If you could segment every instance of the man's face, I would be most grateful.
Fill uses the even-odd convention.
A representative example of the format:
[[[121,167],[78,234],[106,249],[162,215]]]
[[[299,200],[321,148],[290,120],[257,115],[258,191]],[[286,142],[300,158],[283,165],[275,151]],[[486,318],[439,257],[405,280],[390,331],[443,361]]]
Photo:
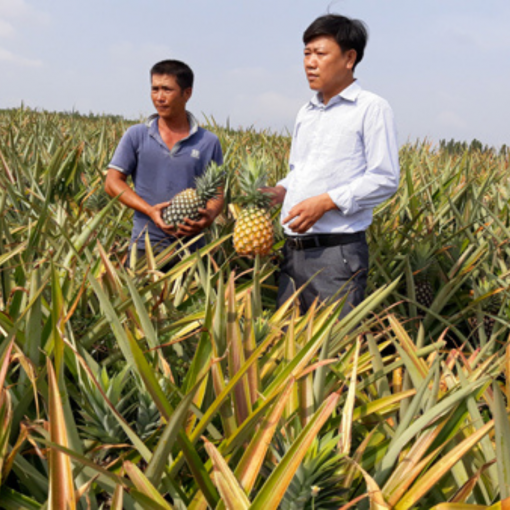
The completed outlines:
[[[161,118],[172,118],[182,114],[185,110],[186,104],[191,96],[192,88],[181,89],[176,80],[175,76],[169,75],[153,75],[151,82],[151,98],[155,108]]]
[[[304,65],[306,74],[310,88],[322,94],[324,103],[327,103],[330,99],[352,83],[353,79],[353,68],[356,57],[356,50],[350,50],[343,52],[335,40],[332,36],[318,36],[310,41],[305,47],[304,52]]]

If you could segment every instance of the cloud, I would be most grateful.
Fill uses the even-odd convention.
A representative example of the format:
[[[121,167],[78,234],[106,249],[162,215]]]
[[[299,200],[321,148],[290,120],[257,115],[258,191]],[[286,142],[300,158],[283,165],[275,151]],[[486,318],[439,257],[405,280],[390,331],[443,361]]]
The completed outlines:
[[[260,67],[238,67],[228,71],[227,79],[225,80],[229,85],[232,90],[242,90],[244,94],[255,94],[267,88],[267,84],[273,83],[275,76],[267,69]]]
[[[301,99],[285,96],[287,95],[274,91],[268,91],[254,98],[254,101],[253,105],[255,110],[263,114],[269,115],[273,118],[283,120],[294,119],[299,109],[303,103]]]
[[[17,31],[16,26],[37,25],[45,25],[49,23],[50,17],[48,14],[38,10],[24,0],[0,0],[0,37],[11,37],[15,35]]]
[[[273,130],[279,131],[287,129],[291,132],[296,115],[303,102],[302,98],[287,95],[277,91],[267,91],[259,94],[248,94],[242,93],[235,96],[231,106],[232,116],[234,123],[239,123],[244,126],[253,126],[257,128],[269,127]]]
[[[474,49],[482,51],[508,51],[510,43],[510,35],[506,27],[507,23],[507,17],[502,15],[498,18],[485,18],[481,16],[476,17],[471,14],[459,15],[456,13],[454,19],[448,16],[442,19],[440,23],[442,31],[448,42],[469,55],[469,49]]]
[[[14,17],[25,16],[30,10],[29,4],[23,0],[0,0],[0,16],[10,17]]]
[[[24,0],[0,0],[0,17],[4,18],[19,19],[27,19],[43,21],[49,21],[49,16],[45,13],[36,9]]]
[[[1,19],[0,20],[0,37],[11,37],[14,35],[15,31],[14,27],[9,23],[8,22]]]
[[[43,62],[40,60],[29,59],[15,54],[10,51],[0,47],[0,61],[7,62],[17,65],[25,67],[42,67]]]
[[[271,75],[267,69],[260,67],[240,67],[229,70],[229,76],[231,79],[243,81],[246,80],[252,81],[253,80],[265,80]]]
[[[135,45],[126,41],[113,44],[109,48],[109,54],[112,59],[117,62],[128,63],[133,64],[134,62],[139,63],[144,63],[148,61],[154,63],[160,60],[167,59],[172,57],[173,51],[168,46],[149,43],[139,45]]]
[[[443,111],[439,113],[436,119],[439,125],[448,128],[465,130],[468,126],[466,121],[459,115],[455,112],[451,111]]]
[[[195,100],[195,105],[200,104],[198,110],[213,114],[220,122],[227,112],[230,125],[235,126],[252,126],[258,129],[268,128],[277,132],[284,130],[292,130],[297,112],[310,96],[308,89],[304,80],[301,66],[290,65],[283,67],[241,66],[232,68],[224,72],[218,72],[205,83],[199,83],[200,90]]]

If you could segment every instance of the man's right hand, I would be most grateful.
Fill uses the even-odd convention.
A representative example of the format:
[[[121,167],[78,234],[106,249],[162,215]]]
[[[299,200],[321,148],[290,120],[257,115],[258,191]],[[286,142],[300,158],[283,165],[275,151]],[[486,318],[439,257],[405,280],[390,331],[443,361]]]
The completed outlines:
[[[270,207],[274,207],[274,206],[282,204],[284,200],[286,193],[286,189],[282,186],[276,186],[274,187],[263,187],[259,190],[271,197]]]

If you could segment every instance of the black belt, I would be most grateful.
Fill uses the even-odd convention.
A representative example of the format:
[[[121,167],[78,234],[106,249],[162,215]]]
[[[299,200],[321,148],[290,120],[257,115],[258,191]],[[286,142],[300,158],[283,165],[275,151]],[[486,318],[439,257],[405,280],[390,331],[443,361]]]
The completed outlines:
[[[355,242],[360,241],[365,239],[365,231],[359,231],[361,232],[337,234],[323,234],[299,236],[286,236],[286,243],[288,247],[294,250],[302,250],[319,247],[328,247],[349,244]]]

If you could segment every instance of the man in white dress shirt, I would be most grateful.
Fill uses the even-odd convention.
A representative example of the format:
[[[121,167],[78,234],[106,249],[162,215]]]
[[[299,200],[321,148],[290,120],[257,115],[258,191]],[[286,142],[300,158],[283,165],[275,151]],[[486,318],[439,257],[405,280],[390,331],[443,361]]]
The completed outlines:
[[[364,298],[368,267],[368,249],[364,232],[371,223],[373,208],[395,193],[399,182],[398,146],[393,113],[388,103],[377,95],[363,90],[354,77],[355,66],[362,60],[368,35],[363,22],[338,15],[326,15],[315,20],[304,33],[304,67],[310,88],[317,93],[298,113],[294,129],[290,158],[290,172],[276,187],[266,189],[273,197],[273,204],[283,203],[281,216],[286,238],[283,263],[281,269],[278,299],[279,306],[297,289],[308,283],[299,298],[302,312],[308,309],[317,296],[322,302],[335,295],[342,297],[349,294],[339,317],[344,316]]]

